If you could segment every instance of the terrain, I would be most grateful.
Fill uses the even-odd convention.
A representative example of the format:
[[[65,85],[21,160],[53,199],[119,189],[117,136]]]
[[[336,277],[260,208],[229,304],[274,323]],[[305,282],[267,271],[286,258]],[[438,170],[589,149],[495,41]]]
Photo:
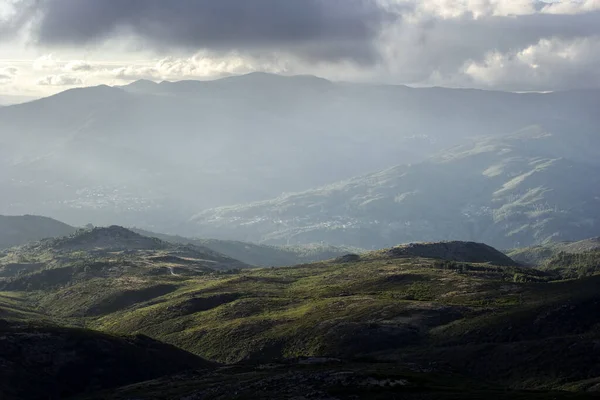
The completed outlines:
[[[203,360],[181,350],[140,335],[136,336],[114,336],[81,329],[66,328],[44,325],[38,326],[11,324],[3,323],[0,329],[0,393],[3,399],[10,400],[35,399],[64,399],[80,393],[91,392],[157,378],[191,369],[213,368],[214,364]]]
[[[467,240],[482,241],[502,250],[560,241],[577,241],[597,235],[599,223],[600,181],[600,136],[582,126],[571,132],[566,124],[553,130],[537,125],[508,135],[483,138],[442,152],[423,162],[398,166],[307,191],[283,195],[271,200],[206,210],[197,214],[192,220],[193,230],[206,237],[246,240],[250,238],[265,244],[298,244],[322,241],[336,245],[346,245],[375,249],[414,241]]]
[[[309,262],[320,261],[333,258],[350,253],[359,253],[364,251],[363,249],[344,246],[333,246],[319,243],[291,246],[274,246],[229,240],[189,238],[175,235],[168,235],[132,228],[133,231],[145,236],[154,237],[173,243],[188,244],[209,248],[214,251],[221,253],[250,265],[259,266],[277,266],[294,265]]]
[[[546,263],[551,259],[561,253],[576,254],[600,250],[600,237],[596,237],[574,242],[552,242],[537,246],[514,249],[508,252],[508,255],[515,260],[528,265],[542,265]]]
[[[4,216],[0,215],[0,250],[11,247],[20,245],[50,237],[61,237],[75,232],[76,228],[70,226],[61,222],[47,217],[26,215],[22,216]]]
[[[108,335],[105,340],[127,348],[133,334],[149,346],[159,346],[162,357],[176,357],[173,372],[141,377],[136,363],[118,378],[70,388],[77,398],[151,399],[230,398],[293,398],[300,396],[319,398],[446,398],[584,398],[600,384],[598,365],[600,264],[588,264],[585,274],[574,274],[566,263],[560,268],[523,267],[492,247],[472,242],[415,243],[359,254],[346,254],[329,260],[287,267],[245,268],[243,263],[193,245],[173,244],[116,227],[80,231],[70,237],[48,240],[5,251],[0,259],[0,321],[11,333],[1,335],[0,346],[30,337],[19,332],[29,329],[59,329],[61,340],[45,332],[44,339],[61,345],[53,348],[63,359],[70,360],[65,354],[88,354],[76,344],[64,349],[64,337],[74,332],[90,335],[92,347],[99,335]],[[27,378],[13,355],[0,354],[0,366]],[[186,362],[199,364],[182,374],[175,370]],[[17,386],[10,384],[1,390],[14,396]],[[39,398],[32,390],[26,398]],[[174,353],[173,345],[186,353]],[[44,369],[51,376],[58,370]],[[81,374],[96,374],[82,369]]]
[[[590,152],[599,120],[596,112],[600,91],[594,90],[542,93],[507,93],[490,91],[340,83],[309,76],[282,76],[257,73],[212,81],[153,82],[140,81],[121,87],[102,86],[69,90],[41,100],[0,108],[0,187],[3,195],[0,201],[0,214],[34,213],[53,217],[75,226],[117,224],[196,237],[213,237],[205,227],[186,224],[190,217],[208,208],[266,200],[288,193],[309,190],[397,165],[416,164],[442,150],[467,142],[473,137],[504,135],[536,124],[561,137],[576,132],[592,142],[580,148],[566,147],[574,151]],[[312,235],[311,243],[320,241],[312,225],[348,225],[364,215],[372,224],[395,224],[397,219],[385,220],[369,211],[375,204],[367,193],[358,191],[355,206],[367,209],[358,215],[324,207],[327,220],[295,221],[294,232],[282,235],[277,230],[260,228],[254,238],[243,233],[243,240],[283,244],[307,243],[303,236]],[[375,249],[413,240],[468,239],[459,229],[454,237],[429,235],[429,230],[418,229],[412,237],[405,235],[375,242]],[[439,181],[450,178],[448,185],[460,187],[460,176],[428,171],[418,172]],[[356,240],[332,243],[371,248],[373,242]],[[529,172],[527,160],[525,165],[510,167],[510,173]],[[494,204],[511,206],[510,198],[498,197]],[[296,216],[283,214],[282,223],[287,227]],[[503,247],[501,240],[491,241],[486,236],[479,239]],[[511,162],[508,154],[493,165]],[[402,209],[409,210],[410,197],[406,197]],[[572,161],[567,155],[541,156],[552,159],[563,156]],[[321,211],[320,202],[309,211]],[[266,218],[262,212],[256,216],[260,222]],[[455,208],[449,208],[444,214],[455,214]],[[220,238],[240,240],[240,235]],[[570,186],[570,180],[561,180],[561,185]],[[281,210],[275,207],[269,211],[278,215]],[[415,205],[414,215],[422,211]],[[350,206],[344,198],[339,203]]]

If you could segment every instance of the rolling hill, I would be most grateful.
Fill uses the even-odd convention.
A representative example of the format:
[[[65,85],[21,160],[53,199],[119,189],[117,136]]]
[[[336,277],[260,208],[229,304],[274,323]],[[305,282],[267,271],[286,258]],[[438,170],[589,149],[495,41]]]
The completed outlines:
[[[457,398],[587,398],[585,392],[595,390],[600,378],[597,366],[599,268],[585,276],[566,279],[562,270],[521,267],[488,245],[464,242],[419,243],[291,267],[184,273],[183,265],[177,274],[164,273],[166,260],[161,253],[165,242],[140,236],[120,228],[109,228],[121,240],[148,243],[125,257],[114,244],[102,252],[94,245],[83,251],[80,243],[106,235],[106,230],[79,232],[66,248],[64,238],[20,248],[20,256],[46,263],[45,271],[82,268],[52,281],[50,276],[36,282],[38,272],[16,271],[10,276],[3,275],[0,296],[2,329],[18,329],[6,337],[34,341],[40,346],[57,343],[57,352],[67,346],[77,357],[77,373],[50,385],[47,372],[36,377],[37,387],[23,387],[7,381],[0,389],[14,396],[24,389],[32,399],[46,387],[62,388],[63,383],[78,376],[78,384],[68,387],[75,398],[153,399],[164,398],[226,398],[222,386],[235,387],[240,398],[260,394],[265,398],[294,397],[308,392],[342,398],[386,398],[397,394],[410,399]],[[189,371],[172,376],[153,367],[141,375],[137,362],[149,363],[137,356],[116,368],[91,369],[78,364],[99,351],[116,351],[114,358],[103,358],[108,364],[139,349],[149,357],[146,344],[160,353],[153,363],[177,369],[182,361],[208,366],[202,359],[229,364],[209,371]],[[9,350],[9,363],[0,364],[16,377],[28,376]],[[172,345],[198,356],[174,352],[155,340]],[[95,331],[81,331],[49,326],[84,326]],[[79,254],[89,258],[79,265],[69,258]],[[90,393],[91,389],[118,385],[128,386]],[[118,335],[141,335],[139,339],[113,339]],[[96,349],[96,337],[104,337],[101,349]],[[0,259],[5,267],[13,254]],[[87,340],[69,339],[82,334]],[[0,339],[0,355],[6,342]]]
[[[298,244],[322,241],[336,245],[341,244],[367,248],[380,248],[413,241],[465,240],[482,241],[503,249],[521,247],[553,241],[575,241],[597,235],[599,229],[600,175],[600,137],[592,131],[553,132],[540,126],[534,126],[509,135],[477,139],[470,144],[459,146],[443,152],[421,163],[402,165],[303,192],[288,194],[266,201],[206,210],[192,217],[189,230],[203,236],[244,240],[252,239],[267,244]]]

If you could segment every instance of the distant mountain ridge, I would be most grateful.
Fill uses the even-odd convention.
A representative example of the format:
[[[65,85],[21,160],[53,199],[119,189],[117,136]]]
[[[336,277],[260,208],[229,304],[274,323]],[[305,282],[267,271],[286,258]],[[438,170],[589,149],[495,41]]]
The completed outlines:
[[[39,216],[26,215],[22,216],[4,216],[0,215],[0,250],[2,249],[21,245],[46,238],[58,237],[68,235],[75,232],[76,228],[50,218]]]
[[[54,217],[74,225],[109,225],[114,223],[154,230],[189,234],[182,226],[191,215],[208,208],[266,200],[284,193],[295,193],[401,164],[416,163],[445,148],[465,143],[474,136],[503,134],[540,123],[553,132],[588,132],[600,124],[596,110],[600,100],[599,90],[522,94],[474,90],[338,83],[311,76],[284,76],[256,73],[213,81],[153,82],[141,81],[122,87],[102,86],[69,90],[44,99],[0,109],[0,191],[0,214],[35,213]]]
[[[509,256],[527,265],[541,266],[560,253],[575,254],[580,254],[600,250],[600,236],[575,242],[567,242],[547,243],[542,245],[525,248],[517,249],[508,252]]]
[[[310,262],[321,261],[329,259],[352,252],[362,252],[362,249],[346,247],[347,246],[332,246],[324,244],[313,244],[298,246],[276,246],[262,245],[249,242],[243,242],[227,240],[190,238],[163,234],[132,228],[133,231],[145,236],[154,237],[173,243],[191,244],[197,246],[205,247],[217,252],[228,256],[254,266],[287,266]]]
[[[284,195],[271,200],[203,211],[192,218],[190,229],[203,236],[244,240],[251,238],[267,244],[302,243],[319,241],[368,248],[381,248],[409,242],[451,240],[455,239],[485,242],[499,248],[506,249],[553,241],[578,240],[598,235],[600,226],[600,136],[583,129],[569,133],[564,131],[552,132],[539,125],[505,136],[484,138],[446,151],[421,163],[399,166],[304,192]]]

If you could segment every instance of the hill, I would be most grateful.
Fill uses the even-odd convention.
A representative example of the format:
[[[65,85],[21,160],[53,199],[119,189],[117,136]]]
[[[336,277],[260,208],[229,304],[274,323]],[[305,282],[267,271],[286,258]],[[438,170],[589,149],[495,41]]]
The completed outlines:
[[[599,229],[600,167],[598,160],[599,138],[581,130],[566,136],[564,132],[553,132],[536,125],[510,135],[473,140],[472,144],[455,147],[420,163],[403,165],[303,192],[283,195],[270,200],[202,211],[192,218],[190,229],[203,236],[244,240],[251,238],[266,244],[298,244],[322,241],[335,245],[342,244],[366,248],[379,248],[407,242],[453,240],[482,241],[503,249],[528,246],[553,241],[576,241],[596,235]]]
[[[190,81],[153,83],[146,81],[123,87],[102,86],[69,90],[51,97],[0,108],[0,191],[0,214],[34,213],[51,216],[80,227],[86,224],[105,225],[115,223],[194,236],[200,235],[181,226],[191,215],[207,208],[265,200],[286,193],[302,191],[401,164],[418,163],[440,150],[463,143],[473,136],[506,134],[535,124],[543,124],[549,131],[569,137],[570,132],[588,135],[592,143],[599,122],[596,110],[600,95],[598,90],[524,94],[474,90],[338,83],[308,76],[288,77],[265,74],[252,74],[207,82]],[[580,151],[567,141],[563,151]],[[437,239],[421,237],[402,241]]]
[[[372,392],[382,398],[398,392],[409,398],[531,398],[559,398],[570,395],[547,391],[558,390],[593,391],[599,381],[597,335],[600,277],[595,270],[584,276],[572,276],[569,269],[520,267],[489,246],[477,243],[449,242],[408,245],[292,267],[250,269],[171,274],[165,271],[165,259],[153,253],[134,251],[129,259],[111,254],[101,261],[76,263],[56,257],[49,261],[57,264],[44,270],[70,269],[70,274],[48,275],[37,281],[27,272],[5,279],[0,298],[0,311],[9,324],[40,320],[40,315],[62,325],[81,325],[114,335],[141,334],[178,347],[203,358],[231,365],[207,375],[203,373],[177,375],[105,392],[92,393],[88,398],[158,398],[169,395],[214,398],[227,395],[216,386],[236,387],[241,393],[273,399],[277,390],[292,397],[307,388],[317,393],[358,394],[367,399]],[[517,390],[543,390],[532,395]],[[81,367],[81,374],[95,374]],[[62,250],[57,255],[73,254]]]
[[[164,344],[143,336],[113,336],[88,330],[47,326],[35,326],[3,324],[0,328],[0,373],[3,377],[0,381],[0,398],[7,400],[55,400],[67,398],[77,394],[89,393],[156,378],[186,370],[203,368],[214,369],[215,365],[174,347]]]
[[[391,257],[418,257],[460,262],[481,263],[488,263],[500,266],[510,266],[517,265],[517,263],[504,254],[491,247],[481,243],[453,241],[451,242],[429,243],[414,243],[397,246],[384,252]]]
[[[154,237],[173,243],[188,244],[205,247],[250,265],[259,266],[280,266],[293,265],[310,262],[321,261],[333,258],[350,253],[359,253],[363,251],[362,249],[339,246],[333,246],[321,244],[313,244],[293,246],[274,246],[228,240],[188,238],[182,236],[161,234],[139,229],[131,229],[134,231],[145,236]]]
[[[46,238],[50,238],[64,236],[72,234],[77,229],[68,225],[53,219],[45,217],[28,215],[20,216],[4,216],[0,215],[0,249],[2,249],[25,244],[29,242],[36,241]]]
[[[600,250],[600,238],[597,237],[574,242],[567,242],[549,243],[537,246],[515,249],[508,252],[509,256],[518,261],[528,265],[536,265],[541,266],[560,253],[577,254],[593,251]]]
[[[249,266],[206,248],[189,245],[178,245],[143,236],[121,227],[113,226],[106,228],[95,228],[91,230],[80,230],[71,236],[54,239],[47,239],[20,247],[6,250],[0,257],[0,288],[7,290],[47,290],[80,284],[84,286],[94,285],[98,291],[94,301],[105,301],[101,307],[112,309],[130,306],[139,299],[167,293],[174,290],[176,286],[163,282],[165,276],[181,277],[189,275],[208,275]],[[92,307],[87,307],[89,299],[82,298],[83,304],[75,303],[70,305],[84,314],[98,312]]]

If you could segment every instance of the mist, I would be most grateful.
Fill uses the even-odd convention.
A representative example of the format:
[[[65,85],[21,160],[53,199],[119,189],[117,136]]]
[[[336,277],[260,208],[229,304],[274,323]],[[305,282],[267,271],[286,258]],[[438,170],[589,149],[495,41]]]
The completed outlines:
[[[369,247],[398,241],[448,238],[455,231],[434,228],[437,233],[394,235],[381,241],[358,239],[343,229],[327,234],[295,234],[294,229],[356,218],[356,196],[370,198],[373,190],[368,183],[361,193],[337,193],[326,186],[350,179],[359,181],[390,167],[404,166],[412,172],[446,157],[455,145],[478,146],[479,141],[505,137],[535,126],[554,139],[529,148],[524,143],[501,155],[495,163],[513,165],[515,159],[525,157],[524,166],[502,168],[502,180],[481,198],[459,198],[460,210],[472,207],[502,208],[493,194],[514,177],[530,173],[526,166],[537,160],[563,158],[590,168],[598,168],[597,139],[598,118],[594,110],[600,99],[600,90],[541,93],[520,93],[334,82],[312,76],[285,76],[255,73],[216,80],[167,82],[138,81],[124,86],[106,86],[72,89],[44,99],[0,109],[1,183],[4,195],[0,201],[0,214],[36,214],[50,216],[76,226],[121,224],[172,233],[284,244],[320,241]],[[288,214],[298,203],[253,210],[249,217],[230,219],[224,234],[222,220],[198,225],[196,215],[209,215],[212,208],[264,201],[293,192],[317,191],[320,197],[331,196],[332,210],[314,198],[300,214]],[[359,210],[359,225],[365,228],[385,220],[390,225],[408,222],[421,212],[412,205],[399,205],[402,219],[394,212]],[[408,187],[385,195],[395,197],[410,193],[423,193],[438,185],[439,176],[418,173]],[[461,157],[462,166],[444,182],[459,188],[481,161],[476,156]],[[459,233],[461,212],[445,202],[443,192],[433,192],[440,215],[455,216]],[[527,180],[517,194],[531,190],[570,191],[569,182],[549,182],[547,187],[531,186]],[[279,221],[266,232],[255,220]],[[534,237],[516,240],[511,244],[535,242]],[[512,243],[491,235],[491,242]],[[568,206],[559,202],[547,205],[561,209]]]

